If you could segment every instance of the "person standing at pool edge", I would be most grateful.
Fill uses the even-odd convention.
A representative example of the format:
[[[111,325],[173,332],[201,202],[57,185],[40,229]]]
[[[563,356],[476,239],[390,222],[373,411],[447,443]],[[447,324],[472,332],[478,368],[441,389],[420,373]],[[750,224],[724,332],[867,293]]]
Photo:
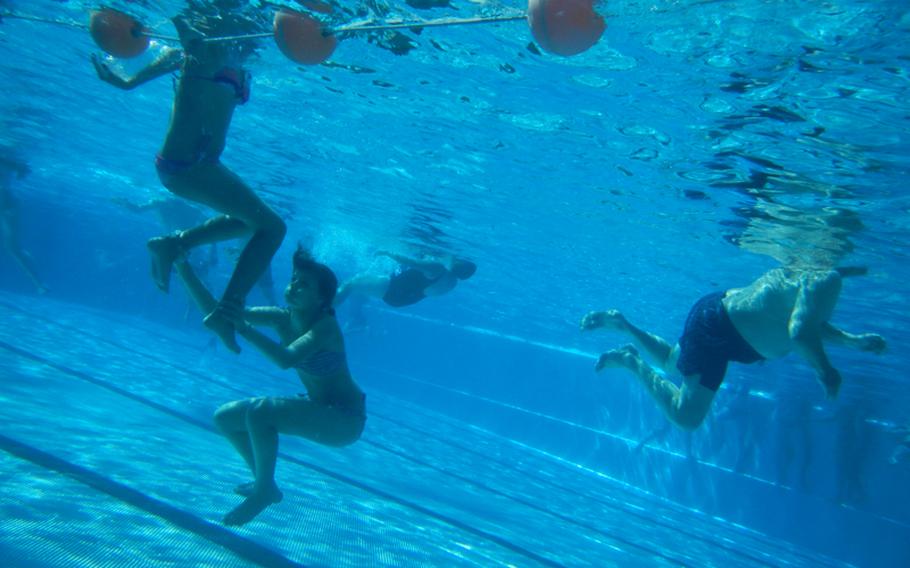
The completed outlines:
[[[189,9],[173,20],[181,43],[181,49],[165,48],[157,59],[131,77],[123,77],[114,72],[96,55],[91,59],[99,78],[116,87],[129,90],[161,76],[179,71],[170,122],[165,141],[155,160],[156,169],[164,186],[177,196],[208,206],[222,214],[198,226],[150,240],[147,245],[151,254],[153,279],[160,289],[168,292],[172,264],[180,255],[195,247],[220,241],[249,236],[219,303],[205,316],[204,323],[233,351],[239,351],[232,324],[225,314],[241,308],[249,292],[266,269],[285,236],[287,228],[281,218],[220,160],[235,107],[249,101],[251,76],[240,66],[256,47],[248,41],[206,42],[204,36],[234,35],[251,31],[252,21],[232,14],[229,9],[239,4],[233,0],[222,0],[211,3],[214,10],[203,13]]]
[[[783,356],[792,350],[800,354],[814,368],[829,400],[837,397],[842,377],[829,361],[823,345],[825,341],[879,354],[885,350],[887,342],[879,335],[871,333],[855,335],[844,331],[829,323],[841,290],[842,277],[866,274],[866,268],[849,267],[832,270],[771,270],[746,287],[711,294],[700,299],[691,309],[680,340],[674,345],[633,325],[619,311],[590,312],[581,321],[581,330],[608,328],[627,333],[665,372],[683,374],[683,385],[679,387],[663,377],[643,361],[635,347],[631,344],[602,354],[595,365],[596,372],[611,367],[625,367],[635,375],[669,420],[683,429],[693,430],[701,424],[710,409],[730,361],[749,363]]]

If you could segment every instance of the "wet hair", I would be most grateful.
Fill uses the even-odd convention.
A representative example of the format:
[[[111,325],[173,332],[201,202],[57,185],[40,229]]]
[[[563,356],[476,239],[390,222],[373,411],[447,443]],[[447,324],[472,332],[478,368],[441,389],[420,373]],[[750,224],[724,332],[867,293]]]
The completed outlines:
[[[460,259],[453,260],[451,272],[460,280],[465,280],[471,277],[476,271],[477,265],[471,261]]]
[[[293,258],[293,266],[294,270],[308,273],[315,277],[319,294],[322,298],[324,307],[328,309],[329,313],[334,313],[331,306],[336,294],[338,286],[338,280],[335,274],[327,265],[317,262],[312,256],[310,252],[299,244],[295,252]]]

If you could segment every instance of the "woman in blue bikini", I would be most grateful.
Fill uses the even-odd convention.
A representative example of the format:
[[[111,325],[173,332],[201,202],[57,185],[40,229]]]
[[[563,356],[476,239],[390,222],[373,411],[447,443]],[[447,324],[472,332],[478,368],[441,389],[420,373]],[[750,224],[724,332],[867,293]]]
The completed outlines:
[[[220,300],[205,318],[205,324],[220,337],[232,351],[239,351],[234,334],[234,328],[226,314],[242,307],[247,295],[265,270],[284,238],[287,229],[281,218],[234,173],[219,161],[235,108],[247,102],[250,95],[250,76],[240,65],[256,48],[247,41],[205,42],[205,36],[222,36],[250,32],[255,22],[235,15],[229,10],[239,4],[233,0],[221,0],[213,3],[214,12],[205,13],[190,9],[173,20],[181,42],[181,49],[165,48],[157,59],[131,77],[123,77],[114,72],[97,55],[91,58],[99,78],[116,87],[129,90],[164,75],[179,72],[175,87],[175,97],[168,131],[164,143],[154,161],[160,180],[175,195],[208,206],[222,214],[198,226],[150,240],[148,246],[152,259],[152,274],[157,286],[167,293],[173,263],[179,256],[198,246],[235,238],[249,237]]]
[[[282,495],[274,479],[279,433],[303,437],[323,445],[339,447],[351,444],[359,439],[366,421],[365,395],[352,378],[347,365],[343,337],[331,306],[336,292],[337,280],[330,268],[313,260],[306,251],[299,247],[293,258],[293,277],[284,294],[289,307],[261,307],[226,310],[225,315],[240,335],[282,369],[294,369],[306,388],[307,396],[285,397],[260,397],[231,402],[220,407],[215,414],[216,425],[245,461],[254,475],[254,482],[239,485],[234,491],[247,498],[223,518],[227,525],[241,525],[251,520],[268,506],[281,500]],[[176,259],[176,269],[191,295],[204,311],[215,306],[215,300],[194,273],[185,256]],[[271,327],[279,337],[278,342],[257,330],[253,326]]]

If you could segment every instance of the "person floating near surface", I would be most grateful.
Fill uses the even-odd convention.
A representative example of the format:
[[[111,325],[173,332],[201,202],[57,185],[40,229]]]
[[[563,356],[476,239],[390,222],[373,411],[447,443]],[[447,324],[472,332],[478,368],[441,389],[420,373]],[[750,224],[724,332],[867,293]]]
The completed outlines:
[[[866,268],[849,267],[824,271],[774,269],[764,274],[747,287],[710,294],[699,300],[690,311],[680,340],[674,345],[633,325],[618,310],[596,311],[583,316],[581,330],[607,328],[626,333],[667,373],[680,373],[684,378],[679,388],[644,362],[635,346],[629,345],[602,354],[595,365],[596,371],[614,367],[625,367],[636,376],[670,421],[684,429],[693,430],[702,423],[723,380],[729,361],[751,363],[782,356],[795,350],[814,368],[828,398],[836,398],[842,380],[839,372],[832,366],[824,349],[824,341],[879,354],[885,350],[886,342],[880,335],[869,333],[855,335],[844,331],[829,323],[841,290],[842,277],[866,274]]]
[[[283,496],[274,479],[277,458],[279,433],[303,437],[326,446],[340,447],[352,444],[360,438],[366,419],[365,394],[354,381],[348,368],[343,337],[331,306],[337,287],[337,279],[330,268],[313,260],[305,250],[299,247],[293,258],[292,280],[284,292],[288,308],[268,307],[243,308],[235,306],[225,310],[225,315],[240,335],[282,369],[295,369],[306,389],[307,395],[288,397],[260,397],[231,402],[219,407],[214,416],[216,425],[245,461],[253,474],[255,481],[237,486],[234,491],[246,498],[223,518],[226,525],[242,525],[253,519],[269,505],[280,502]],[[204,309],[212,309],[216,301],[195,274],[184,256],[175,262],[177,271],[194,300]],[[276,341],[257,330],[254,326],[271,327],[281,340]]]
[[[402,307],[414,304],[429,296],[437,296],[450,292],[460,280],[467,280],[476,272],[476,265],[470,261],[453,257],[440,260],[432,259],[419,260],[386,251],[379,251],[376,255],[389,257],[400,265],[397,271],[389,275],[363,274],[354,277],[339,289],[334,305],[339,306],[350,296],[381,298],[387,305],[394,307]]]
[[[24,162],[6,155],[7,151],[0,151],[0,236],[4,250],[12,257],[31,281],[38,294],[46,294],[47,288],[34,269],[31,255],[21,247],[19,240],[19,204],[11,189],[14,176],[19,179],[26,177],[30,172],[28,165]]]
[[[124,77],[114,72],[96,55],[91,58],[99,78],[116,87],[128,90],[173,72],[179,72],[175,85],[175,97],[168,131],[164,143],[155,160],[156,169],[164,186],[177,196],[208,206],[223,214],[192,228],[149,240],[148,246],[152,259],[152,274],[157,286],[167,293],[173,263],[181,255],[197,246],[236,238],[249,237],[220,300],[205,317],[204,322],[233,351],[239,351],[233,326],[227,315],[241,309],[248,293],[268,266],[286,234],[285,222],[220,160],[235,107],[249,101],[251,77],[241,66],[256,47],[247,41],[205,42],[205,36],[237,35],[260,29],[251,27],[255,22],[235,15],[226,10],[239,4],[231,0],[213,2],[213,11],[203,13],[189,9],[173,20],[183,49],[165,48],[153,62],[132,76]]]

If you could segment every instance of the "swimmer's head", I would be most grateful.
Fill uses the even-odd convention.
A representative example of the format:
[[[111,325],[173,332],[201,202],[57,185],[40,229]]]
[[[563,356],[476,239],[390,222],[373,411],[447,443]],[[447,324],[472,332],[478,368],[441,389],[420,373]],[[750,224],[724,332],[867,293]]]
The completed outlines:
[[[315,261],[308,251],[298,244],[298,247],[293,256],[293,269],[295,273],[304,273],[311,276],[315,281],[318,296],[322,307],[330,310],[338,287],[338,279],[332,270],[326,265]]]
[[[476,264],[470,261],[461,259],[455,259],[452,264],[452,273],[460,280],[465,280],[471,277],[476,271]]]

